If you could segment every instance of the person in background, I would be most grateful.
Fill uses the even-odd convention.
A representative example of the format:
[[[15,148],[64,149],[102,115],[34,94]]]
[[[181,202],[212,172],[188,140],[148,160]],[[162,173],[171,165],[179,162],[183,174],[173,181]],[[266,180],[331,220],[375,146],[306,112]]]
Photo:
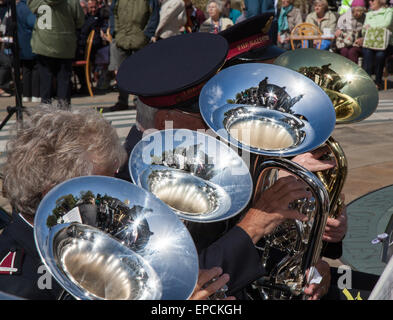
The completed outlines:
[[[1,43],[0,58],[0,97],[10,97],[12,94],[13,85],[12,76],[12,55],[11,44],[5,40],[4,43]],[[10,21],[11,21],[10,11],[6,1],[0,1],[0,36],[3,37],[8,38],[13,35],[11,35]]]
[[[328,4],[327,0],[314,0],[314,11],[307,15],[305,23],[310,23],[316,25],[323,34],[327,33],[332,34],[336,29],[336,25],[337,19],[335,14],[328,9]],[[322,50],[328,50],[331,46],[331,40],[323,39],[320,48]]]
[[[302,19],[304,22],[308,14],[312,12],[313,0],[294,0],[293,5],[298,8],[300,9],[302,15]]]
[[[206,18],[204,12],[198,8],[193,5],[192,0],[184,0],[186,10],[187,18],[187,22],[185,27],[185,31],[189,33],[194,32],[198,32],[202,23],[206,20]]]
[[[20,51],[20,58],[22,67],[23,83],[23,102],[40,102],[39,73],[35,55],[33,53],[30,43],[34,26],[36,20],[35,15],[31,12],[26,3],[26,0],[17,0],[16,10],[17,14],[18,43]]]
[[[238,5],[238,9],[235,9],[232,4],[232,1],[230,0],[226,0],[224,5],[223,14],[226,18],[227,17],[232,20],[232,21],[235,25],[237,19],[241,16],[242,12],[241,13],[240,3],[236,2],[235,5]]]
[[[80,0],[80,4],[82,8],[85,15],[88,13],[88,9],[87,2],[86,0]]]
[[[279,13],[278,22],[278,27],[277,46],[290,51],[291,47],[289,37],[293,28],[298,24],[302,23],[302,17],[301,12],[299,8],[294,7],[293,0],[282,0],[282,6]]]
[[[71,100],[71,87],[72,63],[75,56],[77,44],[77,36],[76,31],[83,26],[84,20],[84,13],[78,0],[31,0],[29,3],[30,10],[36,15],[37,20],[46,20],[47,10],[40,10],[41,5],[45,4],[50,7],[51,21],[50,28],[44,26],[40,23],[36,23],[33,30],[31,44],[33,53],[37,55],[40,77],[40,93],[41,101],[46,104],[51,104],[52,100],[52,87],[54,80],[56,84],[56,97],[61,108],[69,108]]]
[[[151,0],[147,2],[143,0],[113,0],[110,7],[111,13],[109,18],[110,32],[113,38],[110,47],[110,62],[108,67],[108,71],[112,72],[116,75],[118,69],[123,61],[134,52],[142,48],[150,42],[156,41],[154,37],[159,21],[159,12],[160,8],[158,0]],[[129,94],[119,89],[118,101],[114,106],[102,108],[102,112],[112,112],[130,109],[128,104]]]
[[[209,0],[206,7],[206,10],[209,16],[209,18],[201,25],[200,32],[207,32],[214,33],[216,34],[235,24],[230,19],[222,16],[223,9],[222,4],[219,0]]]
[[[237,19],[235,23],[238,23],[246,20],[247,18],[247,12],[246,7],[244,1],[241,1],[241,5],[240,8],[241,14]]]
[[[364,37],[368,28],[386,28],[393,32],[393,10],[386,7],[386,0],[369,0],[370,6],[365,19],[362,33]],[[363,59],[363,67],[369,75],[375,74],[375,83],[378,89],[383,89],[383,82],[382,78],[383,74],[383,69],[385,64],[385,60],[388,53],[392,52],[393,39],[390,35],[389,46],[384,50],[376,50],[363,47],[362,49]]]
[[[100,31],[104,23],[104,19],[99,15],[98,8],[97,0],[90,0],[86,2],[87,8],[85,16],[85,20],[83,26],[77,30],[77,48],[75,58],[76,61],[86,59],[86,53],[87,41],[91,31],[95,31],[94,35],[91,49],[90,62],[94,64],[94,57],[96,53],[102,46],[102,41]],[[85,77],[84,68],[75,68],[74,71],[79,79],[80,87],[76,92],[83,94],[87,94],[88,90],[86,81]]]
[[[337,28],[335,33],[336,41],[336,46],[340,54],[358,64],[358,60],[362,53],[361,43],[363,42],[362,36],[362,32],[363,24],[365,19],[365,15],[366,9],[364,0],[353,0],[351,10],[347,11],[339,17],[337,24]]]
[[[349,10],[352,6],[352,1],[354,0],[342,0],[341,3],[340,7],[338,8],[338,12],[341,16],[342,15],[348,11],[349,11]]]
[[[182,29],[184,29],[187,22],[187,17],[184,0],[160,0],[159,22],[155,32],[153,42],[161,39],[165,39],[180,34]]]
[[[248,18],[264,13],[270,12],[275,13],[275,1],[273,0],[245,0],[245,5],[247,9],[247,18]]]

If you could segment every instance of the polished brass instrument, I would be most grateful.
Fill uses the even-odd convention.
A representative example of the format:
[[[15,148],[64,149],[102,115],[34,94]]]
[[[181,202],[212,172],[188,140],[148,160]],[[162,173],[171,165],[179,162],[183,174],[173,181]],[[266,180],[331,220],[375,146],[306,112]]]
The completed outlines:
[[[289,299],[302,296],[302,290],[307,281],[304,273],[319,260],[322,241],[322,236],[329,210],[328,195],[321,181],[309,171],[284,157],[291,157],[315,149],[324,143],[334,129],[335,117],[334,109],[328,96],[314,83],[305,77],[289,69],[272,65],[255,63],[238,65],[225,69],[208,81],[201,91],[199,104],[202,116],[210,128],[222,139],[228,142],[243,154],[250,154],[249,168],[254,180],[254,190],[253,201],[257,200],[260,194],[275,183],[278,177],[283,171],[300,179],[311,191],[312,195],[311,199],[300,199],[290,205],[308,216],[308,222],[294,221],[285,221],[271,234],[263,239],[257,248],[261,250],[262,263],[268,273],[263,278],[256,280],[253,284],[262,299]]]
[[[363,120],[370,116],[376,109],[378,104],[378,92],[374,83],[370,76],[359,66],[343,56],[323,50],[309,49],[298,49],[293,51],[289,51],[281,55],[275,60],[274,64],[295,70],[311,79],[325,91],[331,100],[335,109],[337,124],[345,124],[358,122]],[[334,158],[336,162],[336,168],[322,172],[316,173],[324,184],[329,193],[330,203],[330,217],[335,218],[339,215],[341,204],[340,195],[346,179],[348,170],[347,160],[343,149],[338,142],[331,136],[326,143],[330,151],[330,156]]]
[[[64,290],[63,298],[69,294],[76,299],[91,300],[155,300],[188,299],[194,290],[198,276],[198,259],[195,246],[188,231],[168,206],[146,191],[126,181],[114,178],[101,176],[85,176],[66,181],[52,189],[42,200],[35,215],[34,234],[37,249],[47,269]]]
[[[329,148],[331,154],[334,158],[336,163],[336,167],[332,169],[321,171],[316,172],[316,174],[323,184],[328,192],[329,196],[330,210],[329,216],[335,219],[340,215],[341,209],[344,204],[340,196],[345,183],[348,172],[348,166],[347,159],[345,155],[344,151],[340,144],[332,136],[326,141],[325,145]]]

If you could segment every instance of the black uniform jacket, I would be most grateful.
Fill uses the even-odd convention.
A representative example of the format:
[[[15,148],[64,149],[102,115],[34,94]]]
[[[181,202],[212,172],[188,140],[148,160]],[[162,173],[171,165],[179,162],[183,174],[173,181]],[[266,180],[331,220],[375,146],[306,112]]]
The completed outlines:
[[[50,276],[49,272],[44,268],[35,245],[33,227],[23,220],[20,215],[13,213],[11,221],[2,231],[0,235],[0,291],[25,299],[42,300],[57,299],[62,291],[59,285],[53,278],[49,278]]]

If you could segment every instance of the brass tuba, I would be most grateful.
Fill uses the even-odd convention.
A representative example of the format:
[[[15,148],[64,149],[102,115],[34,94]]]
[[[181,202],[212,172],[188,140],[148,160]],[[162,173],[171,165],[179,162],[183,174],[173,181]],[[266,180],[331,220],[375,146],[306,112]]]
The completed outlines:
[[[370,116],[376,109],[378,104],[378,92],[373,80],[369,76],[361,67],[341,55],[322,50],[310,49],[298,49],[293,51],[289,51],[281,55],[275,60],[274,64],[292,69],[306,76],[312,80],[324,90],[331,100],[335,109],[337,124],[346,124],[358,122],[363,120]],[[337,165],[335,169],[325,171],[316,173],[325,186],[329,194],[330,202],[330,217],[336,218],[340,210],[341,204],[340,195],[347,176],[348,168],[347,160],[343,149],[338,142],[332,136],[325,142],[330,151],[330,156],[334,158]]]
[[[146,191],[126,181],[114,178],[101,176],[86,176],[68,180],[53,188],[42,200],[35,215],[34,234],[36,245],[42,260],[53,277],[65,289],[62,298],[68,294],[77,299],[90,300],[157,300],[188,299],[191,295],[198,279],[198,259],[196,249],[189,232],[168,206]]]
[[[334,129],[335,115],[331,100],[316,84],[306,77],[286,68],[268,64],[250,63],[233,66],[223,70],[208,81],[201,91],[199,103],[202,117],[216,135],[239,150],[242,155],[250,155],[249,168],[254,180],[254,202],[258,195],[275,183],[279,173],[283,171],[295,176],[301,180],[310,188],[313,195],[312,199],[300,199],[292,204],[297,209],[308,216],[310,222],[287,221],[280,225],[273,233],[266,237],[257,248],[261,249],[262,263],[267,271],[267,275],[261,279],[256,280],[253,285],[259,292],[261,299],[289,299],[302,296],[302,290],[307,281],[304,273],[319,260],[323,232],[329,210],[328,197],[326,190],[318,178],[306,169],[285,158],[290,157],[315,149],[324,143]]]

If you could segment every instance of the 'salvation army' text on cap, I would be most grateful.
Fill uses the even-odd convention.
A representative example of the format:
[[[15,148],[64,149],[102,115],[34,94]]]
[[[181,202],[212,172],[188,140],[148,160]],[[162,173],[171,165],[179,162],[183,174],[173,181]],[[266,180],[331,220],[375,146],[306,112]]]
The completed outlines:
[[[263,13],[263,14],[249,18],[227,29],[220,32],[219,35],[223,36],[228,41],[229,47],[228,55],[227,55],[225,67],[235,64],[247,62],[255,62],[267,60],[275,58],[285,52],[285,50],[281,49],[274,45],[273,45],[269,35],[269,31],[273,22],[274,17],[273,13]]]

